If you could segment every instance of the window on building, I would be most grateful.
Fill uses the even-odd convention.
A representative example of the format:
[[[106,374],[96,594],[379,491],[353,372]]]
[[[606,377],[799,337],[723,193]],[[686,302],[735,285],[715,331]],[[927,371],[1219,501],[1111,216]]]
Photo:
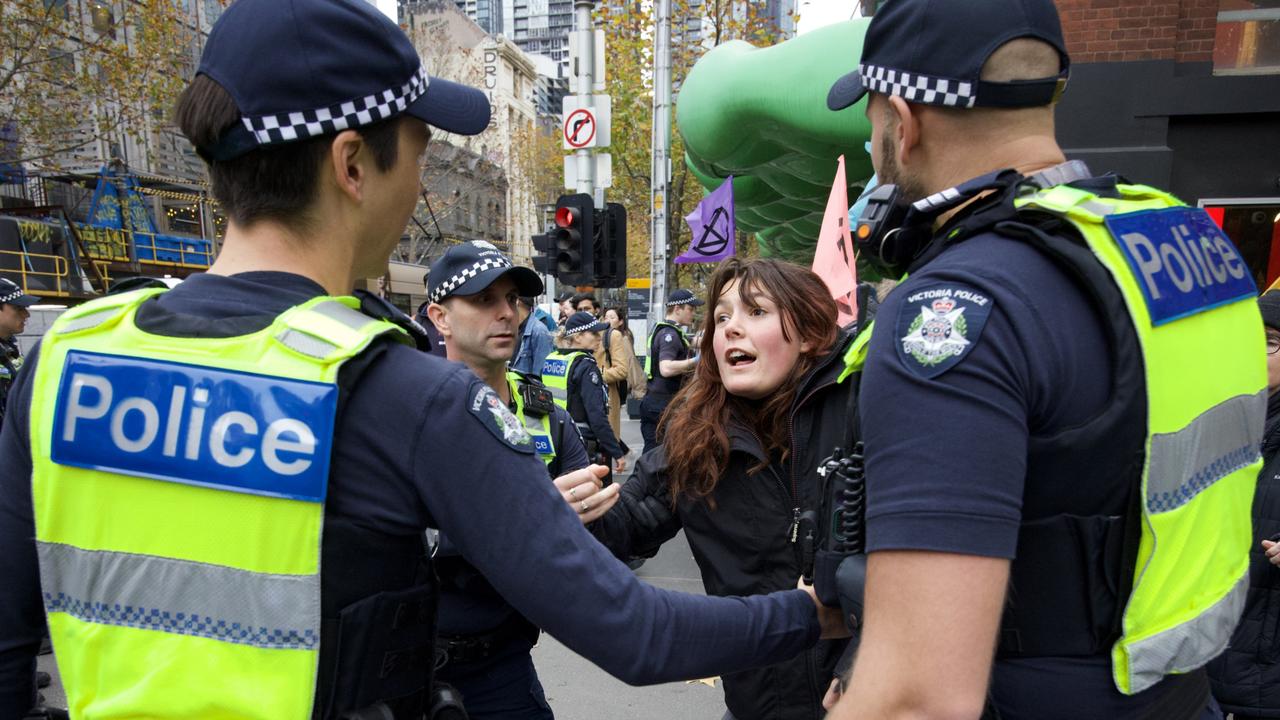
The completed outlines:
[[[100,35],[104,35],[114,39],[116,35],[114,13],[108,2],[93,2],[90,7],[90,17],[92,26],[95,32]]]
[[[205,22],[210,26],[219,18],[223,11],[222,3],[217,0],[205,0],[204,7]]]
[[[1238,248],[1252,274],[1256,285],[1260,288],[1267,288],[1280,278],[1280,199],[1258,199],[1239,201],[1220,201],[1208,200],[1201,202],[1208,213]]]
[[[1219,6],[1214,44],[1214,73],[1219,74],[1247,74],[1280,73],[1280,0],[1219,0]]]

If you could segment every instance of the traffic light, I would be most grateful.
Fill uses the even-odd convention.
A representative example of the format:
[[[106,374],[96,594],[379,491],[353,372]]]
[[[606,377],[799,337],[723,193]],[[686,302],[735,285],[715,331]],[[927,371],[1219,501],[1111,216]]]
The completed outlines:
[[[547,233],[544,241],[546,257],[542,264],[563,283],[573,285],[591,284],[594,267],[595,212],[592,197],[587,194],[562,195],[556,202],[555,227]],[[534,236],[535,245],[539,244],[539,237]]]
[[[594,261],[595,287],[624,287],[626,280],[626,233],[627,229],[626,212],[623,205],[616,203],[606,203],[606,209],[597,213],[597,223],[599,227]]]

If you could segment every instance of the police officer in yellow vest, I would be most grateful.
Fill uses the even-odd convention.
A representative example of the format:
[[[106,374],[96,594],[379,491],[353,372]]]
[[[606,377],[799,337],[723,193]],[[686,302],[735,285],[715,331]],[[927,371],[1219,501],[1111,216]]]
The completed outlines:
[[[1067,162],[1054,138],[1053,105],[1063,90],[1069,69],[1056,7],[1051,0],[891,1],[870,22],[858,67],[832,86],[827,105],[872,125],[871,156],[880,180],[855,228],[861,255],[906,278],[885,300],[849,367],[860,384],[860,439],[865,443],[867,565],[864,625],[850,682],[831,718],[980,717],[1024,720],[1216,717],[1202,666],[1224,649],[1245,599],[1251,507],[1266,400],[1261,330],[1250,273],[1233,245],[1205,215],[1158,190],[1092,174],[1080,162]]]
[[[495,392],[462,366],[408,347],[397,324],[360,312],[348,293],[358,279],[380,275],[420,197],[420,167],[432,128],[472,135],[488,127],[490,110],[482,92],[426,75],[412,43],[397,26],[369,3],[353,0],[237,0],[217,21],[175,117],[209,166],[212,192],[229,219],[221,252],[209,272],[189,278],[173,290],[145,289],[88,302],[63,314],[29,358],[12,389],[9,420],[0,434],[0,704],[0,718],[19,717],[33,704],[33,661],[46,617],[72,717],[423,718],[436,663],[434,571],[423,541],[426,528],[437,527],[524,617],[625,681],[648,684],[773,663],[812,644],[827,616],[803,590],[735,600],[698,597],[647,588],[594,541],[547,476],[528,433]],[[587,468],[573,476],[588,489],[600,475]]]
[[[448,359],[462,362],[490,386],[524,426],[552,478],[589,466],[586,448],[570,415],[553,402],[551,392],[537,380],[505,369],[518,331],[516,304],[518,297],[542,294],[542,280],[530,269],[513,265],[495,246],[483,240],[452,245],[431,268],[426,315],[443,337]],[[529,651],[538,633],[460,553],[447,534],[440,535],[434,561],[441,583],[438,628],[443,659],[437,675],[463,695],[470,720],[519,717],[551,718]],[[615,503],[618,489],[589,485],[563,488],[567,501],[585,524],[601,516]]]
[[[541,378],[551,392],[556,404],[566,409],[577,424],[595,461],[611,466],[614,472],[620,473],[625,471],[627,450],[615,434],[608,422],[608,401],[607,388],[593,354],[600,345],[602,332],[609,326],[588,312],[575,312],[567,321],[557,340],[557,348],[544,359]]]
[[[641,404],[641,427],[645,453],[659,444],[658,426],[662,413],[697,365],[697,357],[683,328],[692,326],[696,308],[705,302],[686,289],[677,289],[670,292],[667,301],[667,315],[651,329],[646,345],[645,372],[648,379],[645,396]]]

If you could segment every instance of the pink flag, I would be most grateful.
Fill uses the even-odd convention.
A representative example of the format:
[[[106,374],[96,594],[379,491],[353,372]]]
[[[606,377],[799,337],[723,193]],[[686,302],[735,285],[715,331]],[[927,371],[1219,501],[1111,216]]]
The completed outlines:
[[[838,166],[825,211],[817,243],[812,269],[826,284],[837,304],[839,325],[844,326],[854,321],[857,313],[856,288],[857,284],[856,267],[848,219],[849,209],[844,155],[838,158]]]

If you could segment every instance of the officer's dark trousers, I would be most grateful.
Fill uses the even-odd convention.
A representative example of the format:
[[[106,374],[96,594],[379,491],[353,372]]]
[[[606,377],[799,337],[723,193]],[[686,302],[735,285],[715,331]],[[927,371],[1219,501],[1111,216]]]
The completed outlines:
[[[661,444],[657,434],[658,421],[671,399],[670,395],[649,393],[643,398],[640,406],[641,430],[644,443],[642,454]]]
[[[438,673],[439,679],[453,686],[462,696],[464,706],[470,720],[553,720],[554,716],[545,698],[544,692],[534,668],[530,654],[530,644],[523,640],[516,640],[489,659],[468,663],[446,664]]]

